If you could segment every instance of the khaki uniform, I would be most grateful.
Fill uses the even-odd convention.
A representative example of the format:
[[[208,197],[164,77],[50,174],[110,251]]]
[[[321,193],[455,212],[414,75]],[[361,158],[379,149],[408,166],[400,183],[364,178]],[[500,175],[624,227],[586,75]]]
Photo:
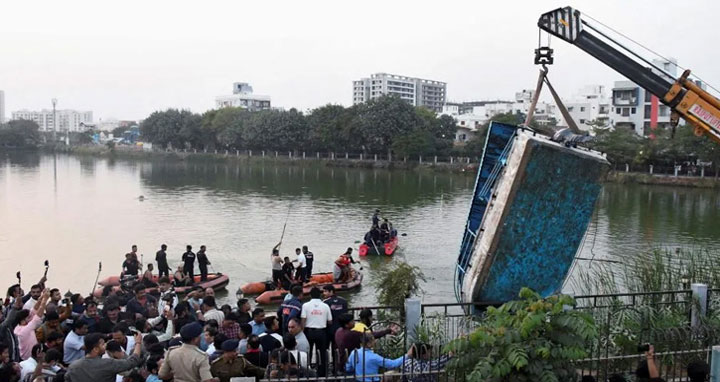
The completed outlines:
[[[159,371],[159,377],[162,379],[168,379],[172,376],[175,382],[200,382],[212,379],[213,377],[211,373],[208,355],[197,347],[193,345],[184,344],[180,346],[171,347],[167,353],[164,361]]]
[[[256,377],[256,379],[260,379],[264,377],[265,369],[257,367],[245,359],[244,357],[240,356],[229,362],[225,358],[221,356],[212,362],[211,369],[212,375],[220,379],[220,382],[229,382],[232,377]]]

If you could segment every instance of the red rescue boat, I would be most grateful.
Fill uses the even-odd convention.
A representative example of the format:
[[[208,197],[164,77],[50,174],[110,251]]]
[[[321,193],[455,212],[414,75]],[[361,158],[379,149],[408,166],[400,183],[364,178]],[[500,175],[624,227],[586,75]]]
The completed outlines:
[[[359,256],[376,255],[385,255],[389,256],[393,255],[398,245],[398,236],[396,235],[387,242],[383,243],[377,243],[377,246],[373,245],[368,245],[364,243],[359,246]]]
[[[274,284],[268,280],[269,281],[247,283],[241,286],[240,288],[243,293],[251,295],[256,294],[261,294],[266,291],[271,290],[275,288]],[[313,274],[309,282],[304,285],[312,285],[332,283],[333,279],[333,275],[330,271],[329,273],[321,273]]]

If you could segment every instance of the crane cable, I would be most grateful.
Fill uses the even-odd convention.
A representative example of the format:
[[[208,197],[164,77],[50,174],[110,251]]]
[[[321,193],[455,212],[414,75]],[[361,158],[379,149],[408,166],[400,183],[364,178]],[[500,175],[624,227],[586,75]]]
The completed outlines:
[[[588,14],[583,12],[583,15],[596,23],[626,39],[643,49],[668,62],[671,62],[680,69],[686,70],[688,69],[676,63],[678,62],[673,62],[668,58],[648,47],[642,44],[619,31],[605,24]],[[641,57],[620,44],[611,39],[601,32],[586,23],[587,26],[619,45],[632,54],[644,61]],[[703,82],[705,85],[719,93],[720,91],[708,82],[693,73],[692,76]],[[659,70],[672,78],[670,75],[663,70],[656,67]],[[654,67],[656,65],[650,64]]]

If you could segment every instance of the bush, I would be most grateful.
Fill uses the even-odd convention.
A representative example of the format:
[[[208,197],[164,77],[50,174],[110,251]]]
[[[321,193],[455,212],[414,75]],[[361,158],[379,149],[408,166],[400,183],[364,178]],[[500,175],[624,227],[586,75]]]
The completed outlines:
[[[445,349],[457,355],[449,365],[450,369],[460,373],[467,373],[467,381],[576,381],[575,368],[572,362],[587,357],[586,345],[598,335],[593,319],[588,314],[574,310],[567,310],[566,307],[575,305],[575,301],[572,297],[564,295],[549,297],[543,300],[536,292],[524,287],[519,294],[520,299],[506,303],[498,308],[489,308],[481,322],[480,327],[467,337],[454,340]]]

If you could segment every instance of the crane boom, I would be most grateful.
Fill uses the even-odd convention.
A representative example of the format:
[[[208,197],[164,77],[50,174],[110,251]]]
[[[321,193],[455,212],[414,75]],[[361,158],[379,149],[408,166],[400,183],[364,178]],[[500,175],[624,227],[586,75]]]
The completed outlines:
[[[579,48],[615,70],[656,96],[666,105],[672,109],[676,121],[678,115],[694,126],[696,134],[706,134],[720,144],[720,101],[712,95],[688,79],[690,71],[686,70],[680,78],[675,79],[659,71],[654,71],[635,60],[591,32],[591,30],[608,39],[612,40],[581,19],[581,12],[570,7],[564,7],[542,14],[538,22],[538,27],[542,30],[567,42]]]

